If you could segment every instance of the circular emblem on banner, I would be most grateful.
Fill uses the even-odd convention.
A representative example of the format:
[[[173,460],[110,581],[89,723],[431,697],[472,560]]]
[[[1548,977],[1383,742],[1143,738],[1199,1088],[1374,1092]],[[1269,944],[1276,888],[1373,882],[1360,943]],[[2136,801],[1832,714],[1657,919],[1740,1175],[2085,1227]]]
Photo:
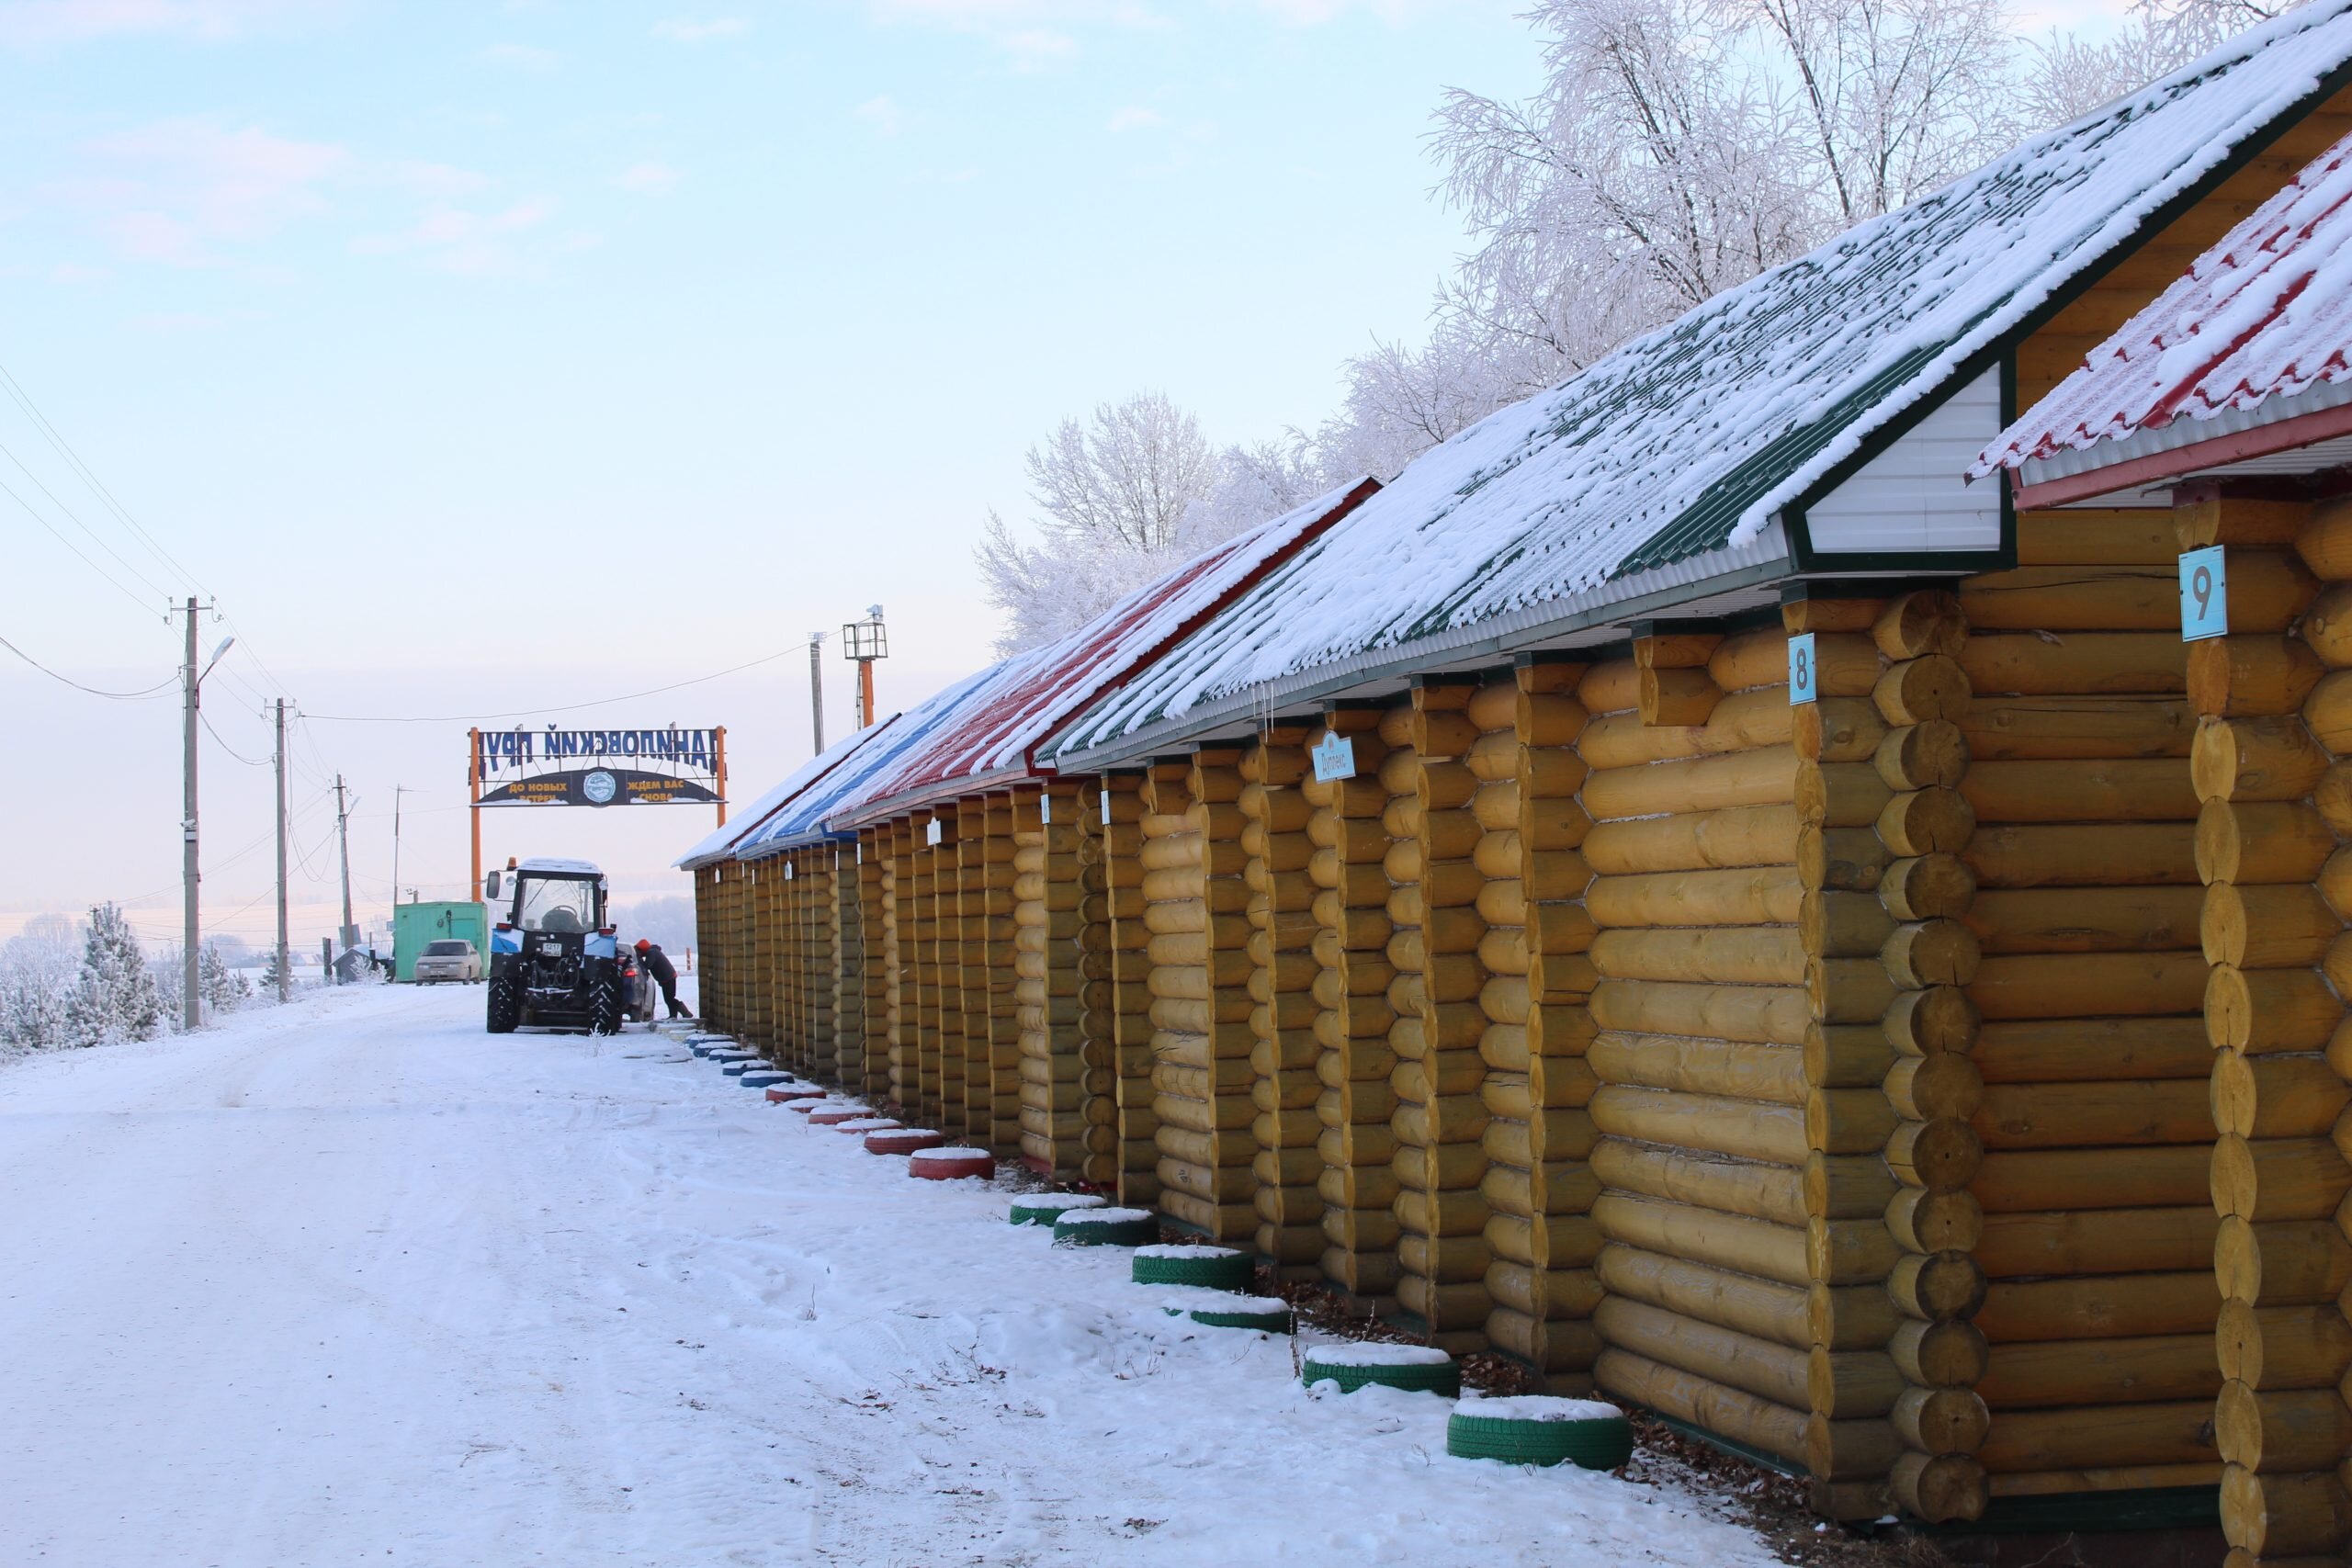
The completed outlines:
[[[616,796],[617,786],[614,776],[608,772],[597,770],[587,773],[582,781],[583,793],[591,805],[601,806],[610,803]]]

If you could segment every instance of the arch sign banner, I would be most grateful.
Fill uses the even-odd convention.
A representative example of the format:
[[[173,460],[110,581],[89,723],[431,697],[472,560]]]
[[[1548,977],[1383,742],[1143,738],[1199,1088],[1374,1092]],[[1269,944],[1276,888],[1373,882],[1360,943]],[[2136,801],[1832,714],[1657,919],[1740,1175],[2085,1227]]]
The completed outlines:
[[[618,729],[565,729],[551,724],[540,729],[469,730],[469,780],[475,843],[474,885],[481,885],[481,809],[492,807],[573,807],[694,804],[715,806],[720,827],[726,823],[726,728]]]

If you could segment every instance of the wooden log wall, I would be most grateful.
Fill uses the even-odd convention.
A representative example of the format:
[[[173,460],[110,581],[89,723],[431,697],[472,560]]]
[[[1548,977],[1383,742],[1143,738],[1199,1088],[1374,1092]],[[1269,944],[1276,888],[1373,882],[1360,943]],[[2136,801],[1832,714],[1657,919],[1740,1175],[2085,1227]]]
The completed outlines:
[[[2199,718],[2190,764],[2199,806],[2195,856],[2206,886],[2200,916],[2202,953],[2211,965],[2203,1014],[2213,1055],[2209,1100],[2218,1132],[2209,1174],[2216,1235],[2218,1398],[2211,1416],[2220,1452],[2222,1515],[2234,1565],[2340,1559],[2352,1534],[2352,1502],[2342,1481],[2352,1421],[2342,1390],[2352,1363],[2352,1329],[2339,1303],[2352,1266],[2343,1226],[2352,1222],[2346,1076],[2352,1066],[2342,998],[2352,987],[2352,942],[2343,928],[2351,902],[2352,761],[2352,649],[2345,632],[2352,596],[2352,504],[2266,502],[2210,489],[2174,509],[2180,547],[2224,547],[2229,636],[2192,646],[2187,690]]]
[[[1589,1112],[1599,1137],[1591,1152],[1603,1297],[1592,1316],[1601,1345],[1592,1371],[1600,1388],[1832,1481],[1867,1471],[1873,1459],[1849,1434],[1826,1423],[1816,1431],[1810,1384],[1815,1292],[1877,1285],[1888,1266],[1881,1215],[1888,1182],[1880,1161],[1875,1200],[1828,1181],[1833,1168],[1811,1159],[1806,1048],[1814,1015],[1803,926],[1798,759],[1782,628],[1769,626],[1729,637],[1656,637],[1642,657],[1596,664],[1577,684],[1577,700],[1590,715],[1576,748],[1588,769],[1579,801],[1592,821],[1580,851],[1592,874],[1584,907],[1593,923]],[[1868,696],[1880,661],[1867,637],[1822,637],[1823,691],[1830,697]],[[1676,671],[1698,670],[1720,694],[1698,725],[1645,724],[1643,689],[1696,685]],[[1880,1477],[1892,1456],[1883,1440],[1875,1456]]]
[[[1147,774],[1117,773],[1095,781],[1081,797],[1093,829],[1081,845],[1081,858],[1102,873],[1104,889],[1100,904],[1088,904],[1084,947],[1101,962],[1088,967],[1082,1025],[1088,1053],[1104,1053],[1113,1072],[1114,1102],[1106,1168],[1090,1149],[1088,1180],[1114,1185],[1119,1202],[1151,1209],[1159,1200],[1157,1101],[1151,1076],[1155,1056],[1149,945],[1151,934],[1144,859]]]
[[[1820,638],[1868,635],[1885,665],[1866,697],[1829,696],[1793,716],[1799,758],[1801,909],[1814,1010],[1806,1045],[1809,1206],[1814,1234],[1837,1238],[1839,1221],[1853,1221],[1853,1233],[1824,1258],[1834,1272],[1809,1302],[1813,1459],[1831,1512],[1856,1515],[1879,1503],[1872,1470],[1888,1461],[1888,1484],[1904,1509],[1935,1523],[1979,1517],[1986,1503],[1985,1473],[1974,1455],[1986,1432],[1984,1337],[1970,1321],[1985,1292],[1973,1253],[1983,1215],[1968,1187],[1981,1155],[1970,1121],[1981,1099],[1966,986],[1976,977],[1979,941],[1966,921],[1975,884],[1962,857],[1974,824],[1966,798],[1968,681],[1957,660],[1967,632],[1956,597],[1934,589],[1879,601],[1816,601],[1790,610]],[[1872,1456],[1860,1472],[1845,1468],[1840,1451]],[[1834,1469],[1822,1474],[1823,1436]]]
[[[1254,1245],[1257,1219],[1251,1190],[1254,1184],[1247,904],[1238,748],[1201,749],[1188,763],[1157,762],[1148,774],[1142,855],[1152,1021],[1152,1072],[1160,1208],[1168,1216],[1221,1244]]]
[[[1384,716],[1383,736],[1392,743],[1380,774],[1391,795],[1382,823],[1392,840],[1385,863],[1391,883],[1389,962],[1397,973],[1392,986],[1395,1113],[1399,1312],[1420,1326],[1428,1341],[1461,1352],[1483,1348],[1492,1302],[1485,1283],[1490,1254],[1484,1237],[1490,1212],[1484,1194],[1486,1113],[1479,1048],[1487,1019],[1478,1000],[1487,976],[1477,953],[1487,929],[1476,906],[1482,879],[1472,857],[1482,832],[1470,806],[1480,781],[1461,760],[1479,739],[1480,727],[1464,711],[1481,689],[1474,680],[1457,677],[1416,681],[1409,702]]]
[[[772,977],[769,1002],[771,1049],[776,1059],[805,1074],[811,1055],[808,1032],[807,945],[810,878],[808,869],[808,852],[802,848],[771,859],[763,866],[763,883],[768,884],[773,931],[768,939],[772,957],[766,972]]]
[[[838,1083],[840,1047],[838,1033],[840,1006],[836,985],[835,928],[839,916],[836,869],[837,846],[828,840],[804,851],[804,870],[795,875],[808,882],[801,894],[805,913],[801,926],[803,947],[799,966],[803,995],[800,1018],[808,1069],[820,1082]]]
[[[999,793],[979,803],[978,852],[966,858],[976,863],[966,878],[967,931],[978,926],[978,954],[967,945],[967,983],[978,990],[967,1005],[967,1027],[969,1127],[974,1144],[1010,1158],[1017,1156],[1020,1145],[1021,1062],[1015,978],[1013,796]]]
[[[876,830],[884,857],[885,964],[888,1102],[895,1114],[911,1120],[919,1118],[920,1079],[920,1000],[918,944],[914,934],[916,908],[914,862],[915,831],[910,820],[890,821]]]
[[[784,874],[781,863],[773,859],[746,863],[747,945],[750,962],[746,964],[740,991],[744,1012],[743,1038],[748,1044],[765,1053],[776,1050],[776,970],[780,960],[778,939],[783,928]]]
[[[956,821],[951,810],[916,814],[917,969],[920,1003],[917,1046],[921,1075],[916,1111],[922,1124],[955,1134],[947,1124],[951,1107],[959,1114],[962,1107],[962,1027],[960,983],[960,916],[956,900]],[[929,832],[935,825],[940,842],[929,843]]]
[[[1588,770],[1573,748],[1588,716],[1573,694],[1585,665],[1530,658],[1508,682],[1483,687],[1465,711],[1481,730],[1465,761],[1481,782],[1471,807],[1481,829],[1473,858],[1483,879],[1476,906],[1487,928],[1477,952],[1487,976],[1479,992],[1487,1170],[1480,1188],[1491,1213],[1486,1224],[1488,1341],[1533,1368],[1555,1393],[1589,1393],[1599,1342],[1589,1318],[1601,1295],[1595,1266],[1600,1242],[1589,1211],[1599,1190],[1589,1164],[1595,1135],[1589,1109],[1595,1080],[1586,1055],[1594,1034],[1589,1002],[1595,971],[1589,956],[1595,929],[1582,898],[1591,874],[1579,849],[1590,824],[1576,796]]]
[[[858,844],[850,842],[831,845],[831,896],[826,914],[827,934],[831,942],[831,991],[834,1010],[832,1037],[835,1055],[831,1080],[854,1093],[863,1090],[865,1044],[865,977],[863,870]]]
[[[1084,1179],[1090,1106],[1114,1104],[1108,1061],[1089,1065],[1081,1026],[1086,899],[1103,888],[1102,867],[1080,863],[1086,828],[1077,783],[1057,782],[1017,792],[1013,798],[1014,995],[1017,1032],[1019,1151],[1024,1165],[1059,1183]]]
[[[860,1077],[852,1082],[845,1075],[844,1088],[887,1104],[892,1098],[890,1037],[896,1017],[891,978],[896,943],[890,886],[891,871],[886,831],[870,829],[861,831],[857,845],[857,889],[860,943],[857,984],[862,992],[863,1045]]]
[[[721,917],[719,908],[721,864],[699,866],[695,872],[695,964],[697,977],[697,1010],[707,1027],[723,1027],[723,1022],[712,1014],[718,1003],[719,987],[713,975],[720,942]]]
[[[1958,851],[1974,886],[1959,915],[1983,954],[1966,988],[1971,1014],[1914,1013],[1914,1032],[1942,1032],[1966,1053],[1983,1087],[1970,1124],[1984,1152],[1968,1186],[1982,1217],[1952,1210],[1943,1223],[1973,1227],[1985,1300],[1974,1315],[1984,1359],[1976,1385],[1990,1418],[1976,1451],[1990,1499],[2213,1483],[2219,1477],[2210,1420],[2220,1375],[2210,1333],[2218,1308],[2209,1272],[2214,1218],[2205,1183],[2214,1133],[2201,1082],[2210,1060],[2200,1024],[2207,967],[2199,948],[2189,727],[2172,540],[2163,513],[2072,511],[2019,517],[2019,567],[1962,581],[1965,771],[1958,786],[1973,826]],[[1941,1093],[1966,1093],[1965,1078],[1947,1070]]]
[[[973,798],[944,807],[956,823],[951,863],[943,866],[942,877],[952,878],[952,889],[942,884],[944,1014],[956,1017],[959,1060],[942,1068],[946,1108],[939,1126],[951,1136],[984,1147],[990,1144],[989,1066],[986,886],[988,863],[984,802]]]
[[[1306,868],[1313,848],[1306,832],[1310,807],[1299,787],[1308,770],[1305,725],[1267,727],[1241,760],[1244,870],[1247,901],[1252,1122],[1255,1250],[1288,1277],[1313,1277],[1323,1249],[1321,1178],[1316,1036],[1314,886]]]
[[[714,978],[719,1012],[729,1033],[739,1033],[743,1026],[741,980],[750,960],[744,939],[748,929],[743,911],[747,869],[741,862],[729,861],[719,863],[718,873],[720,931],[714,947],[718,960]]]
[[[1348,740],[1353,751],[1355,776],[1333,782],[1305,778],[1299,790],[1307,806],[1317,973],[1314,979],[1318,1176],[1323,1246],[1318,1263],[1323,1276],[1362,1313],[1393,1310],[1397,1279],[1394,1113],[1396,1097],[1388,1081],[1396,1062],[1387,1039],[1396,1016],[1386,996],[1395,974],[1385,952],[1393,929],[1385,909],[1390,888],[1383,864],[1390,844],[1381,821],[1388,801],[1379,775],[1385,750],[1377,707],[1334,705],[1305,743],[1312,748],[1332,734]]]

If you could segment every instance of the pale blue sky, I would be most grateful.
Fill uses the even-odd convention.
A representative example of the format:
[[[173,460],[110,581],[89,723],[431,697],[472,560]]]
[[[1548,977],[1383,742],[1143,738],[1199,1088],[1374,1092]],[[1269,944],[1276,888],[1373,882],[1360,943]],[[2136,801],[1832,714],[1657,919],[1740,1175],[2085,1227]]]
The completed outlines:
[[[773,6],[268,4],[268,0],[28,0],[0,6],[0,360],[125,507],[229,610],[242,637],[207,705],[228,746],[265,753],[257,699],[283,692],[316,714],[458,714],[550,705],[660,685],[775,652],[882,601],[898,657],[881,669],[887,708],[983,662],[993,617],[976,598],[967,548],[986,510],[1024,511],[1019,457],[1057,417],[1143,388],[1162,389],[1227,440],[1316,423],[1337,398],[1340,362],[1377,335],[1413,334],[1462,234],[1432,200],[1421,137],[1445,85],[1513,95],[1534,85],[1538,51],[1510,0],[820,0]],[[0,935],[30,911],[162,890],[135,918],[158,935],[176,927],[177,713],[170,701],[107,705],[6,664],[0,702],[61,763],[0,779],[11,844],[0,864]],[[0,635],[80,680],[129,688],[166,676],[177,647],[156,602],[187,584],[130,538],[16,406],[1,404],[0,478],[118,581],[112,585],[1,495]],[[463,726],[312,723],[298,802],[339,766],[364,794],[353,849],[362,906],[387,897],[392,784],[410,784],[401,881],[448,894],[464,876]],[[743,800],[808,752],[807,663],[799,654],[708,686],[580,716],[599,722],[729,724]],[[648,892],[707,814],[647,810],[497,815],[490,852],[586,853]],[[250,934],[266,927],[267,851],[226,860],[267,831],[267,777],[207,742],[208,903]],[[848,683],[828,655],[832,731],[842,728]]]

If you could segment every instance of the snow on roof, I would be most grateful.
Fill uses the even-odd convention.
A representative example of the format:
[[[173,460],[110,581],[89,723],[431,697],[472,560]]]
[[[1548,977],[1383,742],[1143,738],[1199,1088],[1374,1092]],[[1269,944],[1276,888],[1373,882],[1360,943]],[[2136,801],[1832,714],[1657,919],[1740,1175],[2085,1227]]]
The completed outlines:
[[[763,825],[807,787],[896,724],[901,716],[894,715],[849,736],[801,764],[786,779],[759,796],[750,807],[695,843],[674,864],[688,871],[727,858],[737,844]]]
[[[1077,631],[1007,660],[921,743],[907,749],[894,765],[874,773],[842,814],[850,820],[874,820],[968,781],[1010,771],[1033,772],[1033,749],[1057,727],[1171,645],[1229,598],[1377,491],[1378,481],[1366,478],[1317,498],[1206,551],[1124,598]]]
[[[735,858],[749,859],[777,853],[841,833],[840,818],[848,807],[865,796],[865,784],[961,713],[970,696],[1004,666],[992,665],[946,688],[898,717],[887,735],[776,810],[758,829],[733,846]]]
[[[593,863],[582,860],[548,857],[535,857],[519,860],[514,868],[520,872],[541,872],[571,875],[602,875],[600,868]]]
[[[1800,505],[1890,422],[1958,382],[2069,281],[2128,244],[2174,199],[2221,171],[2234,151],[2310,99],[2352,54],[2352,0],[2316,0],[2095,115],[2032,139],[1973,174],[1708,301],[1549,390],[1499,412],[1418,458],[1385,488],[1264,578],[1222,615],[1054,741],[1051,754],[1102,763],[1238,713],[1259,695],[1298,698],[1344,689],[1370,669],[1560,634],[1655,590],[1682,590],[1736,568],[1760,575],[1788,556],[1777,515]]]
[[[2227,410],[2249,410],[2276,396],[2290,397],[2323,383],[2352,377],[2352,136],[2346,136],[2235,227],[1988,447],[1969,469],[1972,478],[2186,420],[2204,422]]]

